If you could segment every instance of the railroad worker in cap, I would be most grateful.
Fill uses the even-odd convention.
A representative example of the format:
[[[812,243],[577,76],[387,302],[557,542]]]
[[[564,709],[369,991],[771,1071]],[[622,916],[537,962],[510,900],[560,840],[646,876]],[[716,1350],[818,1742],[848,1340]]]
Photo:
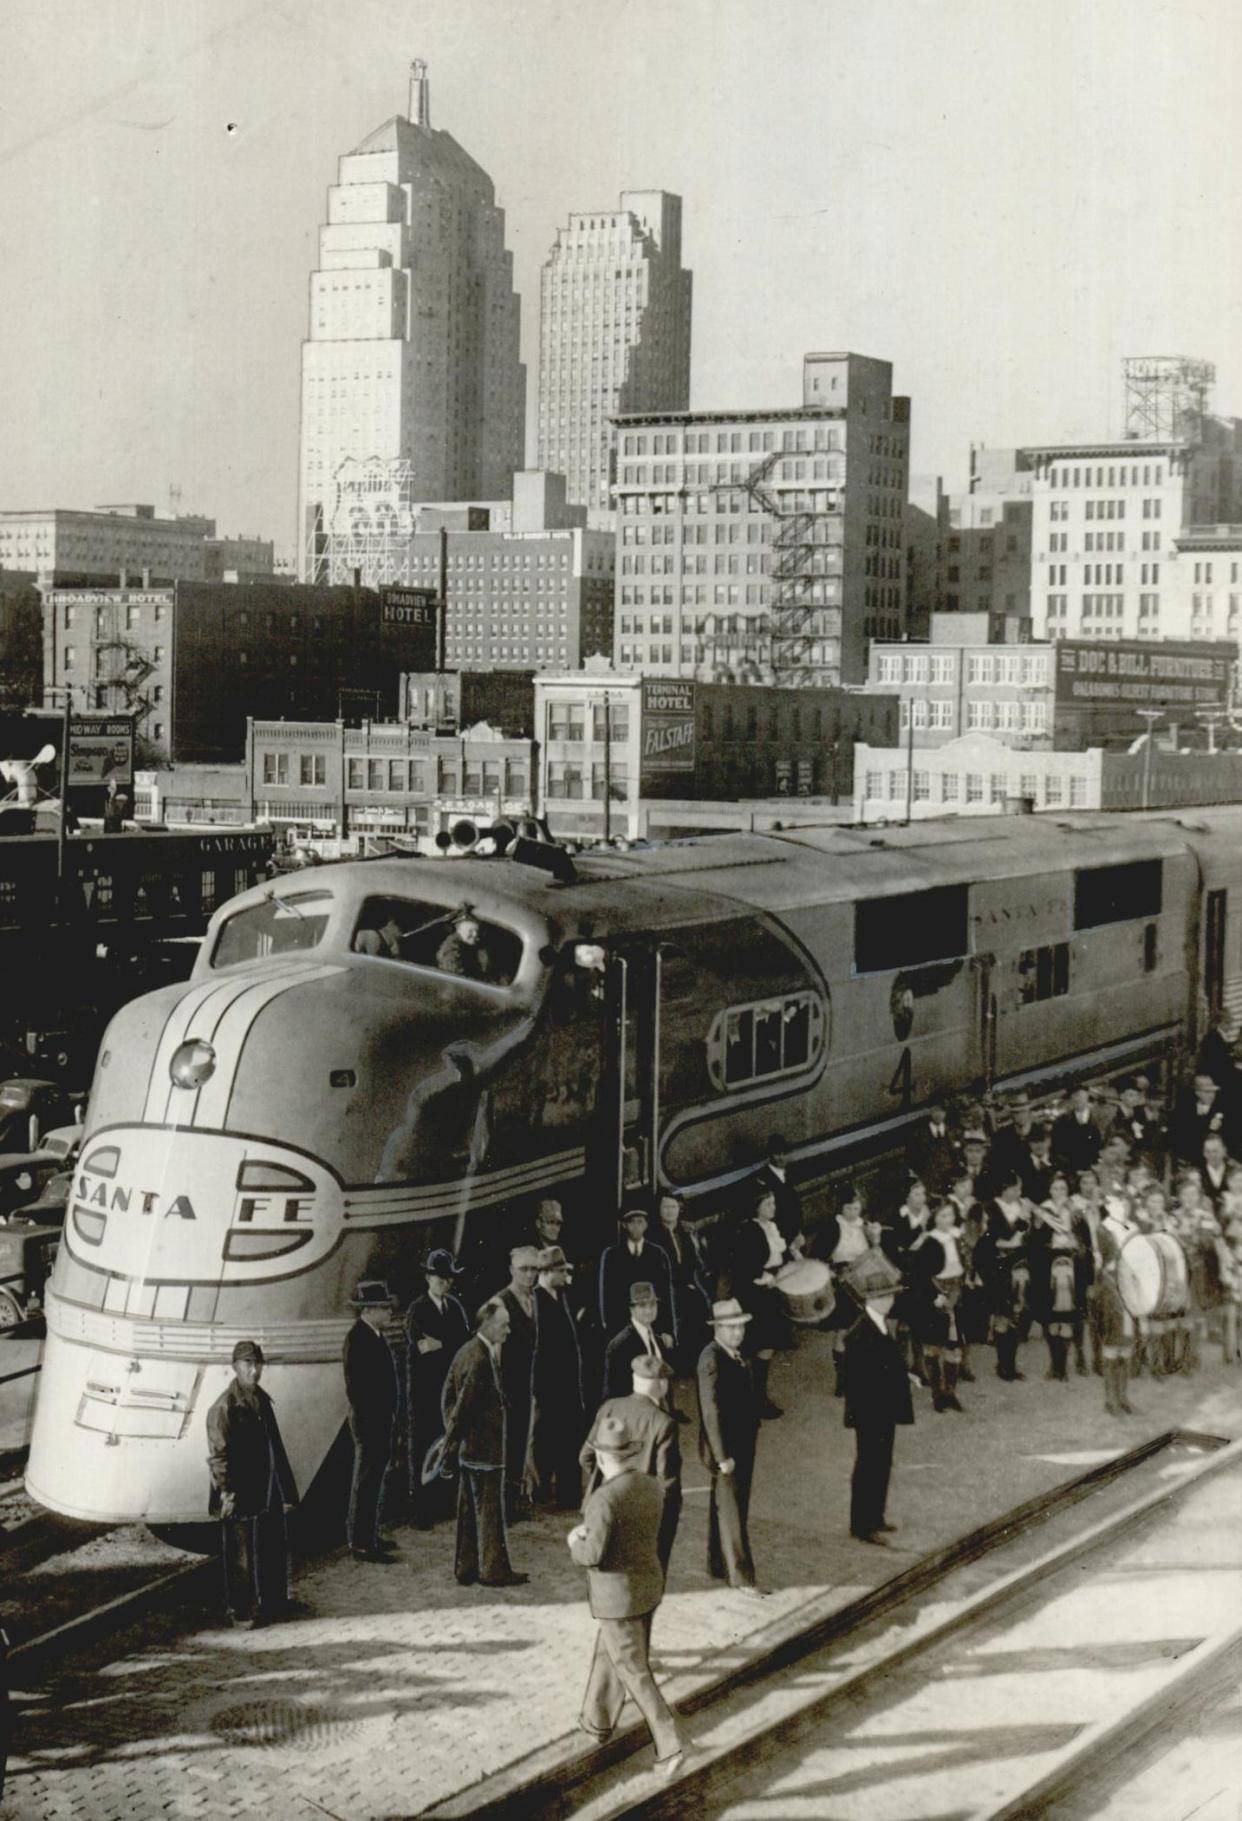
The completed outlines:
[[[629,1293],[629,1319],[625,1326],[610,1338],[605,1351],[603,1389],[604,1398],[623,1397],[629,1388],[632,1362],[641,1354],[663,1359],[669,1359],[671,1336],[667,1331],[659,1332],[660,1307],[655,1286],[651,1282],[639,1281],[631,1285]]]
[[[585,1493],[588,1498],[601,1482],[595,1448],[601,1424],[610,1419],[623,1420],[641,1444],[635,1458],[637,1469],[657,1479],[664,1500],[657,1551],[666,1574],[682,1508],[682,1462],[678,1422],[668,1403],[673,1371],[665,1360],[641,1353],[632,1362],[632,1391],[627,1395],[608,1399],[599,1410],[579,1457],[587,1476]]]
[[[850,1532],[859,1541],[886,1545],[887,1534],[894,1529],[885,1516],[896,1426],[914,1422],[909,1379],[899,1346],[889,1333],[885,1322],[902,1279],[899,1272],[878,1248],[863,1255],[843,1275],[842,1282],[863,1311],[846,1337],[842,1358],[845,1397],[844,1420],[855,1436],[855,1462],[851,1484]]]
[[[537,1499],[560,1510],[579,1508],[582,1488],[577,1454],[586,1426],[582,1352],[575,1312],[568,1293],[572,1270],[560,1245],[553,1245],[538,1253],[538,1280],[535,1292],[537,1337],[534,1367],[535,1415],[532,1448]]]
[[[446,1470],[457,1469],[458,1489],[455,1577],[459,1584],[505,1587],[526,1583],[528,1576],[514,1571],[509,1557],[504,1512],[504,1481],[506,1457],[506,1412],[501,1365],[510,1319],[508,1306],[497,1296],[485,1302],[475,1314],[476,1333],[454,1356],[444,1387],[443,1462]]]
[[[501,1366],[507,1410],[505,1509],[509,1523],[530,1516],[531,1447],[534,1416],[534,1364],[539,1336],[539,1311],[535,1296],[541,1251],[532,1245],[515,1246],[510,1253],[510,1281],[499,1297],[510,1317]]]
[[[261,1347],[252,1340],[240,1340],[232,1350],[233,1379],[207,1411],[208,1463],[212,1482],[209,1510],[222,1519],[222,1554],[226,1605],[231,1624],[248,1630],[275,1617],[290,1602],[291,1578],[286,1518],[298,1495],[270,1396],[259,1387],[264,1363]]]
[[[649,1651],[652,1620],[664,1593],[664,1572],[657,1549],[664,1501],[657,1481],[636,1466],[642,1444],[625,1420],[609,1416],[598,1423],[593,1448],[601,1482],[585,1501],[581,1523],[566,1534],[572,1559],[588,1569],[590,1609],[599,1626],[581,1714],[581,1728],[596,1740],[606,1740],[615,1729],[628,1694],[651,1731],[658,1771],[672,1776],[682,1763],[685,1747],[675,1716],[658,1688],[650,1667]]]
[[[427,1290],[412,1301],[405,1318],[407,1399],[409,1500],[412,1519],[418,1528],[428,1528],[437,1518],[447,1515],[450,1484],[439,1473],[423,1478],[429,1452],[443,1433],[442,1400],[444,1382],[454,1355],[471,1337],[471,1327],[465,1308],[453,1291],[460,1270],[451,1252],[439,1247],[429,1253],[424,1266]]]
[[[355,1560],[382,1563],[392,1561],[389,1544],[381,1541],[379,1530],[385,1486],[394,1448],[396,1419],[399,1406],[399,1382],[395,1358],[384,1332],[394,1313],[395,1301],[384,1282],[369,1280],[360,1282],[351,1303],[357,1315],[344,1343],[343,1360],[350,1429],[354,1444],[354,1463],[347,1523],[347,1541]]]
[[[482,928],[471,904],[460,905],[453,915],[453,928],[437,949],[435,966],[441,971],[457,976],[485,982],[496,982],[497,978],[491,955],[482,942]]]
[[[676,1337],[670,1265],[667,1253],[647,1237],[649,1223],[646,1210],[636,1205],[623,1210],[619,1223],[619,1239],[601,1253],[599,1272],[599,1303],[601,1331],[606,1343],[623,1329],[630,1316],[630,1294],[635,1283],[646,1283],[654,1288],[658,1304],[657,1327],[666,1347],[674,1346]]]
[[[707,1570],[714,1578],[726,1580],[731,1587],[754,1597],[759,1595],[748,1532],[748,1517],[760,1416],[753,1364],[741,1351],[751,1317],[734,1297],[713,1302],[710,1320],[714,1334],[698,1361],[697,1382],[700,1416],[700,1457],[711,1474]]]

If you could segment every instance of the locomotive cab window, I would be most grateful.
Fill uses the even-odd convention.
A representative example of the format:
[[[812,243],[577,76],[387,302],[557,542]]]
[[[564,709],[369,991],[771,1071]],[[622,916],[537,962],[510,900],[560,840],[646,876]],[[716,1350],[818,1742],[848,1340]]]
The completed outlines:
[[[214,970],[280,954],[315,948],[322,940],[333,900],[331,892],[269,893],[261,903],[248,906],[226,919],[217,937],[211,963]]]
[[[450,907],[403,897],[368,898],[359,917],[352,944],[356,953],[422,966],[458,977],[493,985],[509,985],[521,960],[522,942],[518,934],[480,916],[467,906]]]

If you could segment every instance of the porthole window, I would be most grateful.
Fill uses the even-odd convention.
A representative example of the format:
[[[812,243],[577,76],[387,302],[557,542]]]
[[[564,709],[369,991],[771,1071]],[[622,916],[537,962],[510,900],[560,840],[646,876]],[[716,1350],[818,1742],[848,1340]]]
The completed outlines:
[[[708,1068],[714,1086],[727,1092],[752,1083],[799,1071],[820,1059],[825,1037],[825,1009],[819,997],[811,992],[800,992],[728,1008],[715,1018],[707,1038]]]

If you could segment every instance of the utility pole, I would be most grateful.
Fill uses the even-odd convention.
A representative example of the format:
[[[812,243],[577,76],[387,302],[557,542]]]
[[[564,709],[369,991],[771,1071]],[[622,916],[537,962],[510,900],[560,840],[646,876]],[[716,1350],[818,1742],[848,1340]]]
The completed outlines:
[[[1206,723],[1208,735],[1208,754],[1214,756],[1216,753],[1215,736],[1217,723],[1226,718],[1227,711],[1223,708],[1212,708],[1197,711],[1197,718]]]
[[[604,839],[608,841],[611,837],[611,745],[609,692],[606,688],[602,691],[604,720]]]
[[[72,685],[64,684],[53,688],[59,688],[64,698],[62,721],[61,752],[60,807],[57,829],[57,880],[62,912],[64,907],[67,855],[66,851],[72,696]]]
[[[914,697],[909,699],[906,782],[906,806],[904,825],[909,825],[912,818],[912,805],[914,754]]]
[[[1150,806],[1150,782],[1152,746],[1154,738],[1154,723],[1163,718],[1164,711],[1155,709],[1138,709],[1136,714],[1147,722],[1147,729],[1144,759],[1141,807],[1145,810]]]

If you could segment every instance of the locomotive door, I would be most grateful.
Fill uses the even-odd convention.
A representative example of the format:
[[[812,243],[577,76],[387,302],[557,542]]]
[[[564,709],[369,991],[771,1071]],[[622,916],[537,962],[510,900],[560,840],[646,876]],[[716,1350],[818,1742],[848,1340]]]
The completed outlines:
[[[593,1176],[617,1214],[627,1198],[648,1201],[654,1189],[659,1122],[660,988],[660,958],[658,950],[640,945],[612,950],[606,972],[606,1053],[603,1059],[599,1129],[600,1150]]]
[[[1225,970],[1225,945],[1227,914],[1227,890],[1210,890],[1206,895],[1206,922],[1203,967],[1203,986],[1208,1009],[1209,1023],[1214,1025],[1220,1017],[1224,1008]]]

